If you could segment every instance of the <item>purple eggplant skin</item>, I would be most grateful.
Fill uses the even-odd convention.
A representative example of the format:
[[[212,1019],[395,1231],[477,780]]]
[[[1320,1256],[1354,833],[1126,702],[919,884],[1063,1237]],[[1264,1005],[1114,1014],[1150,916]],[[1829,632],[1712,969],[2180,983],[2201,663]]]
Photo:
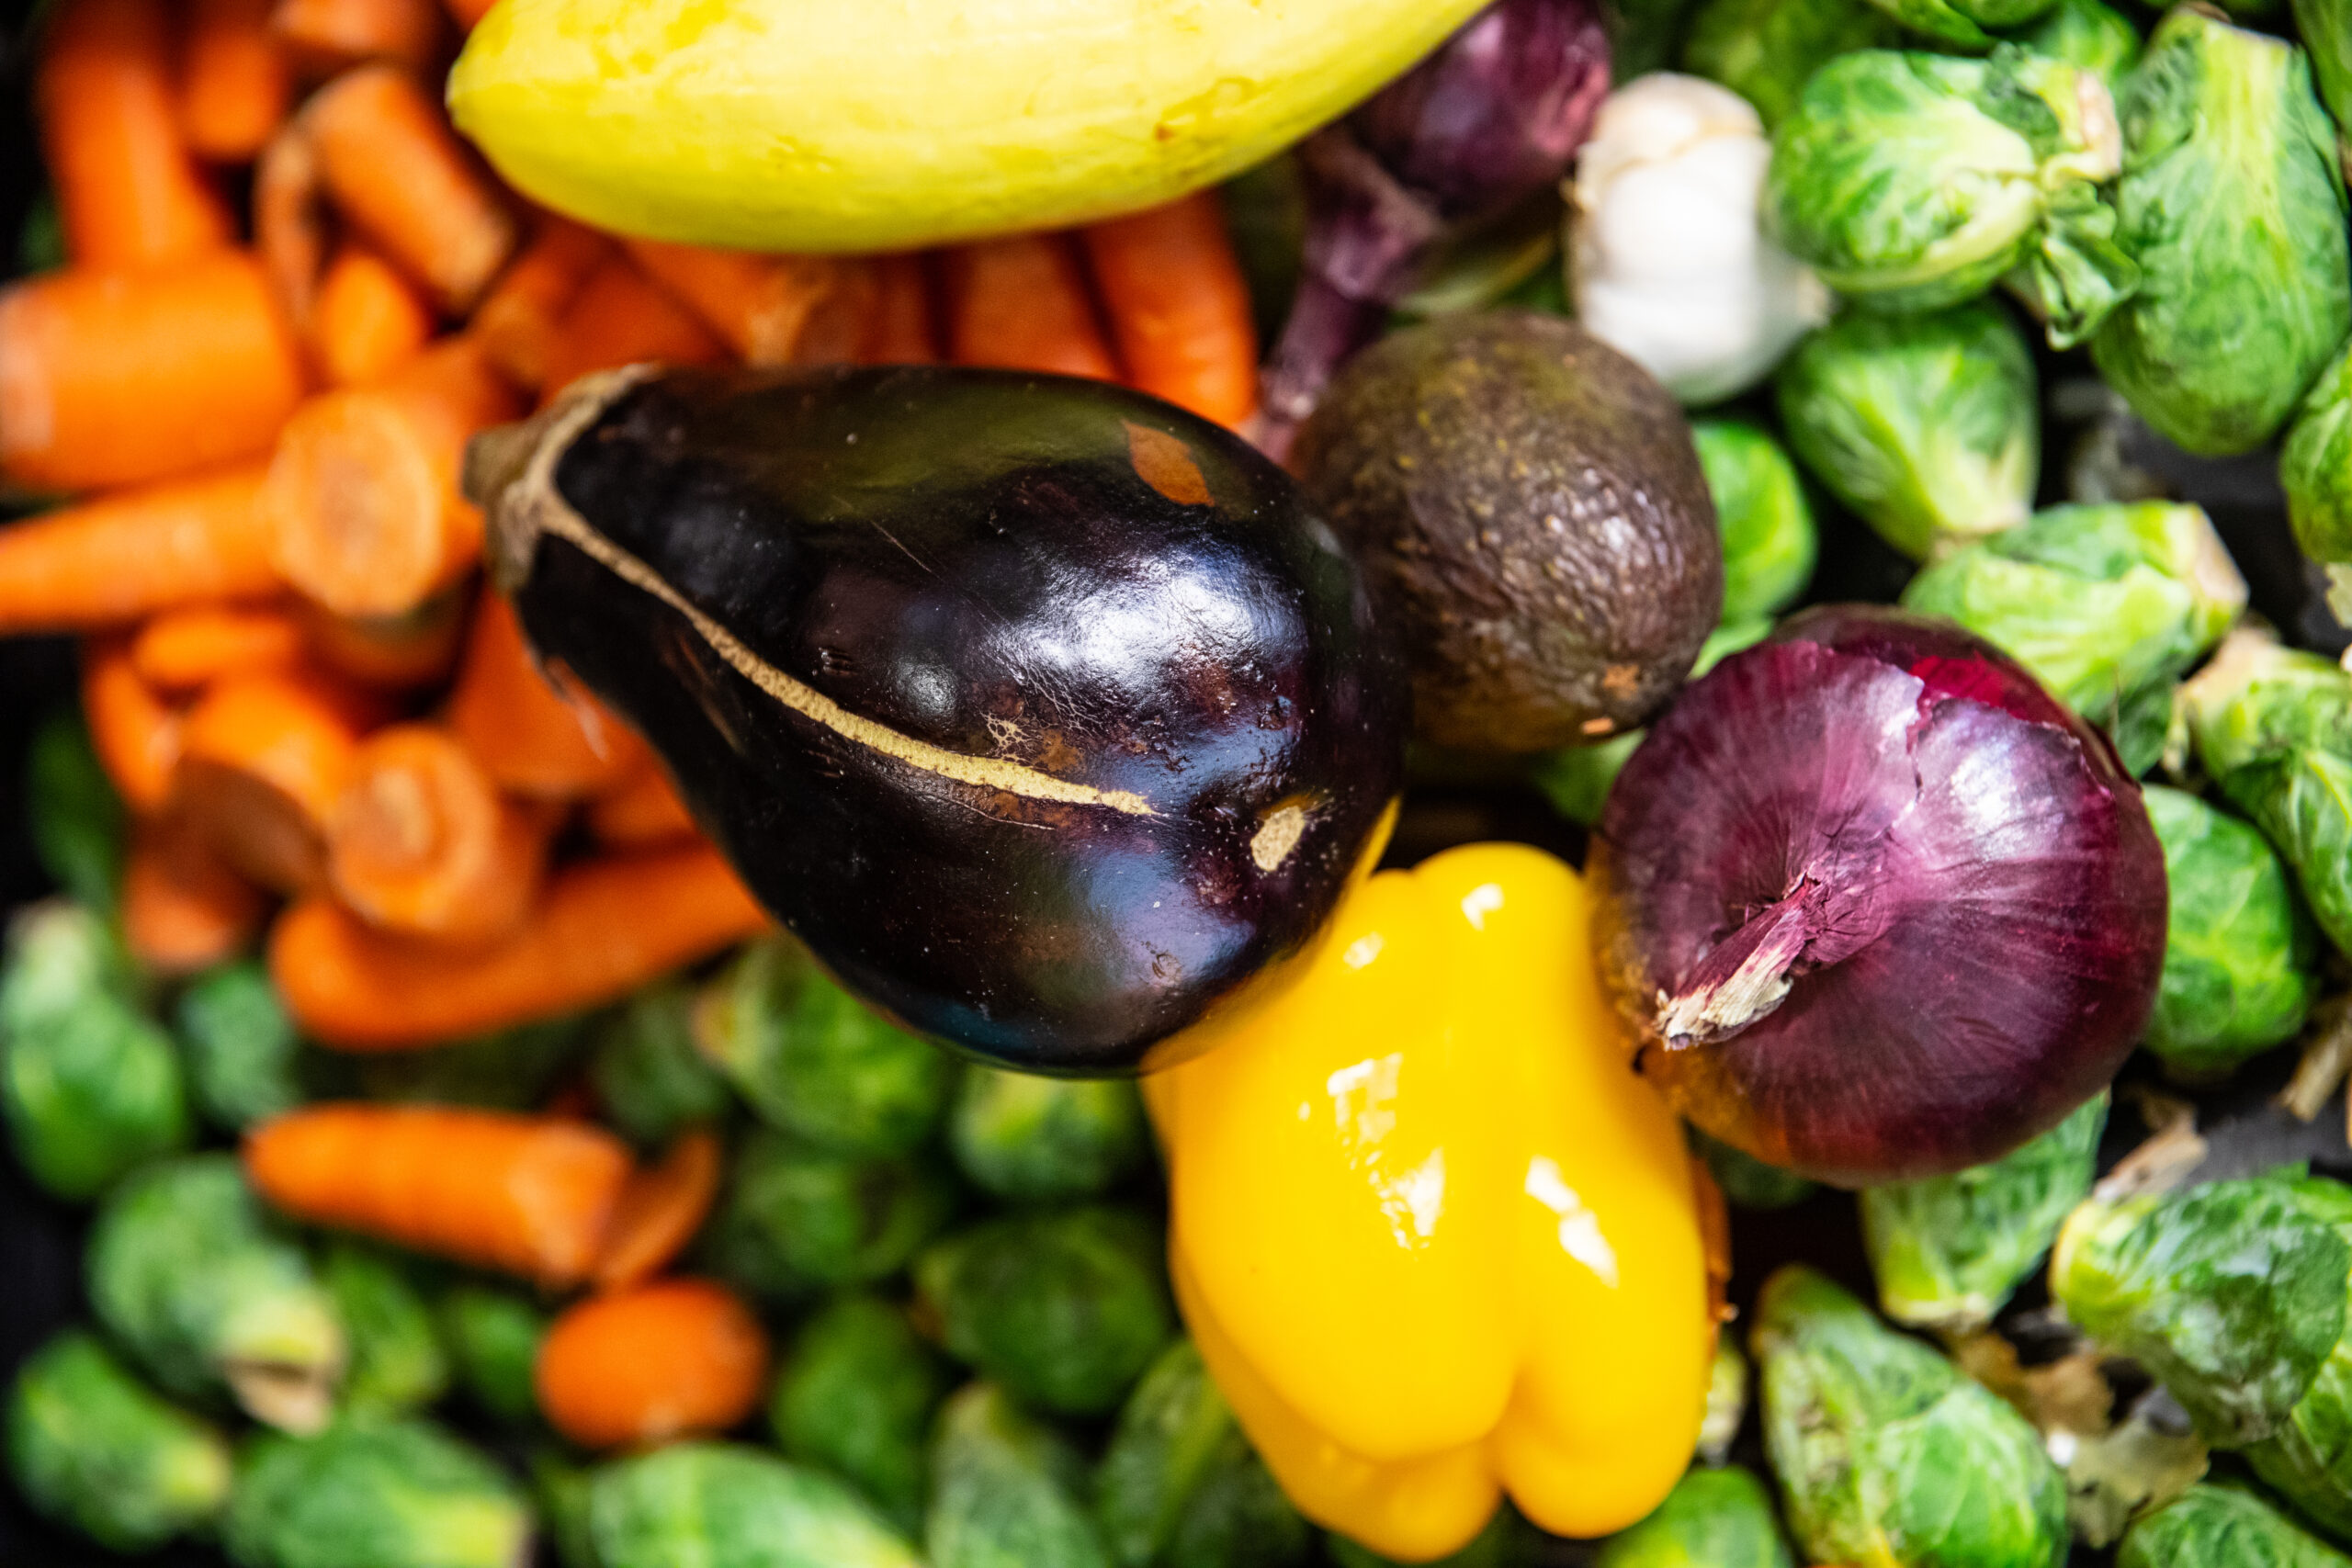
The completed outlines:
[[[469,479],[488,493],[494,568],[533,645],[618,711],[660,751],[687,804],[763,903],[854,992],[909,1026],[980,1056],[1026,1070],[1080,1075],[1121,1072],[1309,939],[1331,910],[1401,786],[1408,701],[1402,670],[1354,562],[1280,469],[1225,429],[1138,392],[1069,378],[959,368],[630,371],[582,382],[531,424],[478,445]]]

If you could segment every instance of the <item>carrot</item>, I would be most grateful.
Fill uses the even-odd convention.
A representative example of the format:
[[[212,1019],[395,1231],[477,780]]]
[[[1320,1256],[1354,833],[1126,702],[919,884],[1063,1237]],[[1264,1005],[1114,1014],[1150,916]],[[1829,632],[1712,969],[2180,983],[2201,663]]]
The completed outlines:
[[[316,150],[320,177],[337,211],[420,283],[443,310],[458,316],[469,310],[503,266],[520,241],[520,226],[494,181],[476,164],[449,127],[438,105],[408,73],[389,65],[372,65],[347,72],[311,99],[300,118]]]
[[[765,926],[765,918],[717,852],[700,845],[586,861],[555,873],[525,925],[497,945],[473,951],[434,946],[374,931],[331,899],[307,898],[281,916],[268,942],[271,970],[290,1010],[308,1033],[331,1046],[363,1051],[426,1045],[604,1004],[682,964],[694,962]]]
[[[637,848],[693,837],[699,829],[662,768],[650,759],[611,791],[589,802],[588,825],[600,843],[609,848]]]
[[[382,617],[344,617],[304,600],[298,609],[311,653],[328,671],[360,686],[396,691],[439,683],[452,671],[464,635],[469,595],[460,589],[438,594],[406,615]]]
[[[549,216],[543,218],[531,242],[502,275],[473,314],[469,326],[501,369],[519,385],[535,389],[543,387],[565,312],[599,263],[613,252],[609,238],[565,220]]]
[[[502,788],[533,798],[567,800],[604,795],[649,763],[645,748],[636,735],[576,682],[555,685],[540,669],[508,602],[485,592],[479,604],[446,717],[451,728]]]
[[[380,380],[422,353],[434,333],[432,309],[405,278],[379,254],[362,244],[345,243],[321,276],[313,307],[311,344],[322,377],[331,387],[348,387]]]
[[[624,255],[616,252],[594,267],[566,310],[545,365],[541,391],[550,395],[582,375],[645,361],[661,361],[676,364],[705,363],[724,359],[727,349],[698,318],[650,279]]]
[[[302,660],[306,641],[300,620],[284,609],[265,607],[243,608],[206,603],[160,613],[141,626],[131,641],[131,663],[150,687],[171,692],[191,692],[227,677],[291,668]]]
[[[469,31],[490,9],[495,0],[446,0],[446,9],[460,28]]]
[[[324,1102],[285,1113],[247,1133],[243,1147],[244,1168],[258,1192],[276,1208],[301,1221],[358,1232],[444,1257],[520,1274],[557,1287],[581,1280],[590,1269],[632,1161],[625,1145],[602,1128],[571,1120],[442,1106]]]
[[[252,196],[254,243],[285,320],[305,339],[311,331],[319,283],[328,259],[332,235],[315,146],[305,120],[299,116],[282,125],[262,151],[255,165]]]
[[[620,1193],[592,1278],[597,1289],[607,1292],[633,1287],[656,1275],[695,1238],[709,1211],[721,1181],[721,1152],[718,1138],[708,1129],[695,1128],[680,1134],[658,1165],[637,1169]]]
[[[300,675],[275,671],[235,677],[212,685],[186,716],[172,787],[172,801],[239,872],[267,887],[290,894],[317,886],[324,877],[326,826],[352,769],[361,718],[341,694]]]
[[[379,928],[458,942],[480,943],[503,936],[521,923],[537,895],[556,815],[548,807],[503,798],[472,758],[448,731],[424,724],[401,724],[378,731],[360,743],[327,827],[328,878],[334,892],[349,908]]]
[[[276,566],[287,581],[325,607],[345,615],[385,616],[405,615],[456,581],[479,559],[482,538],[481,513],[458,494],[458,477],[466,442],[477,431],[517,414],[519,401],[471,337],[461,335],[438,344],[379,385],[331,391],[302,404],[281,436],[260,497]]]
[[[60,6],[49,25],[34,89],[42,139],[70,258],[79,266],[139,267],[175,262],[230,244],[234,231],[226,204],[200,174],[180,132],[173,69],[171,17],[162,0],[73,0]]]
[[[138,676],[127,638],[108,638],[85,644],[81,699],[96,752],[116,790],[134,813],[148,814],[161,810],[169,799],[182,738],[182,717]]]
[[[629,254],[643,272],[685,304],[741,358],[756,366],[794,363],[817,310],[847,286],[852,266],[842,258],[799,255],[772,255],[634,239],[626,242]]]
[[[277,0],[268,18],[271,28],[309,76],[324,77],[367,62],[385,61],[422,74],[431,71],[442,61],[447,23],[436,0]]]
[[[1176,202],[1086,229],[1083,239],[1128,384],[1229,426],[1238,426],[1256,411],[1258,352],[1248,288],[1228,236],[1220,201],[1215,191],[1203,191]]]
[[[961,246],[946,254],[945,270],[951,357],[956,363],[1042,371],[1105,379],[1115,378],[1116,368],[1097,321],[1075,249],[1065,235],[1031,233]]]
[[[201,157],[222,162],[246,162],[258,154],[288,115],[291,93],[289,66],[284,50],[269,27],[270,0],[193,0],[187,10],[178,93],[178,124],[188,147]]]
[[[769,1357],[766,1337],[757,1320],[737,1296],[716,1281],[675,1278],[577,1303],[556,1319],[541,1344],[534,1377],[541,1412],[560,1435],[585,1448],[605,1448],[657,1442],[688,1433],[724,1431],[750,1416],[764,1386]]]
[[[187,975],[235,956],[259,930],[266,902],[263,893],[231,868],[195,828],[178,814],[141,821],[134,832],[124,871],[121,897],[122,931],[130,953],[149,970],[164,975]]]
[[[263,469],[245,465],[197,479],[166,481],[125,491],[0,527],[0,633],[101,626],[193,603],[266,596],[280,591],[258,504]]]
[[[68,491],[141,483],[265,454],[302,395],[300,361],[257,263],[241,252],[220,252],[170,268],[134,272],[67,269],[0,288],[0,473],[34,487]]]
[[[933,307],[931,279],[922,255],[910,254],[871,257],[876,283],[876,299],[855,357],[864,364],[921,364],[935,362],[940,356]]]

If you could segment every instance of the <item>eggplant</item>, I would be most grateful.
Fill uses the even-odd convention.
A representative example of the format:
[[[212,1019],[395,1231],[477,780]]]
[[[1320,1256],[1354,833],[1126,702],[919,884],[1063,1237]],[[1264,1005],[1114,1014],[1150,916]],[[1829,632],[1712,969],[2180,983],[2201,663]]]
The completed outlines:
[[[850,990],[915,1031],[1023,1070],[1086,1075],[1134,1070],[1182,1054],[1169,1039],[1307,942],[1379,840],[1400,782],[1408,700],[1402,667],[1354,561],[1280,468],[1227,430],[1138,392],[1071,378],[946,367],[749,370],[641,367],[583,379],[531,423],[482,436],[469,457],[469,491],[486,505],[493,573],[541,658],[618,710],[660,751],[686,803],[763,901]]]

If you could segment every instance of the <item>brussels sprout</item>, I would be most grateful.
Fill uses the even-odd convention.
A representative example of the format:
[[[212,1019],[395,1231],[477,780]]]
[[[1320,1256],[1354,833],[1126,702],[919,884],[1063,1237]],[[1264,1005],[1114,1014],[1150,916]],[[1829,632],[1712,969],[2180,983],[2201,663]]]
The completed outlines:
[[[9,927],[5,971],[0,971],[0,1103],[19,1162],[44,1188],[68,1200],[93,1198],[131,1166],[185,1145],[190,1130],[179,1063],[169,1037],[130,1001],[127,963],[110,929],[90,909],[53,900],[21,913]]]
[[[2352,1313],[2347,1313],[2346,1331],[2334,1346],[2309,1389],[2294,1405],[2277,1432],[2245,1450],[2245,1458],[2256,1474],[2313,1521],[2339,1540],[2352,1540]],[[2293,1190],[2303,1211],[2352,1245],[2352,1187],[2315,1178],[2293,1183]]]
[[[920,1528],[926,1468],[926,1438],[933,1412],[950,1386],[946,1369],[899,1307],[876,1297],[853,1294],[837,1299],[801,1327],[772,1396],[768,1415],[779,1444],[789,1458],[831,1471],[855,1483],[895,1524],[909,1529]]]
[[[335,1308],[347,1341],[347,1360],[339,1395],[345,1411],[401,1416],[436,1402],[448,1390],[451,1366],[429,1305],[408,1276],[405,1263],[384,1251],[344,1237],[329,1243],[317,1272]]]
[[[1777,399],[1790,444],[1812,472],[1894,547],[1917,560],[1945,545],[2012,527],[2027,518],[2039,466],[2040,431],[2036,378],[2030,350],[2006,311],[1987,302],[1928,315],[1886,316],[1851,310],[1802,344],[1777,378]]]
[[[561,1568],[603,1568],[595,1553],[591,1516],[594,1474],[587,1466],[575,1462],[563,1451],[548,1448],[533,1454],[529,1466],[530,1484],[540,1524]]]
[[[1690,427],[1722,533],[1724,561],[1724,622],[1727,625],[1771,617],[1800,597],[1811,577],[1817,553],[1817,530],[1796,468],[1774,438],[1746,420],[1695,420]]]
[[[1777,132],[1766,200],[1768,225],[1792,254],[1814,266],[1829,287],[1876,310],[1931,310],[1972,299],[2013,272],[2057,348],[2083,342],[2136,287],[2138,268],[2112,239],[2117,219],[2098,186],[2115,175],[2122,156],[2110,96],[2097,76],[2070,64],[2005,43],[1984,61],[1888,51],[1861,51],[1832,60],[1816,73]]]
[[[2245,1058],[2291,1039],[2301,1028],[2317,990],[2315,934],[2278,857],[2257,831],[2186,792],[2148,784],[2143,797],[2165,855],[2169,901],[2166,945],[2161,985],[2145,1043],[2175,1073],[2193,1080],[2223,1077]]]
[[[324,1422],[345,1355],[345,1337],[332,1299],[318,1283],[301,1249],[261,1208],[231,1154],[201,1154],[147,1167],[126,1179],[98,1212],[85,1258],[88,1296],[102,1325],[169,1392],[190,1397],[210,1396],[225,1385],[257,1419],[291,1430],[314,1430]]]
[[[300,1078],[300,1049],[295,1027],[262,963],[242,959],[209,970],[193,982],[180,996],[175,1012],[189,1083],[198,1109],[215,1127],[232,1133],[299,1106],[305,1097]]]
[[[2140,290],[2098,330],[2092,350],[2098,369],[2143,422],[2188,453],[2224,455],[2255,449],[2275,434],[2352,328],[2352,256],[2346,235],[2346,200],[2334,130],[2313,94],[2306,57],[2291,45],[2185,6],[2171,12],[2152,36],[2147,53],[2121,87],[2119,105],[2128,152],[2115,195],[2119,239],[2143,268]]]
[[[2112,89],[2139,59],[2144,43],[2132,21],[2100,0],[2061,0],[2035,23],[2009,33],[2008,39],[2035,52],[2063,61],[2098,77]]]
[[[686,987],[673,981],[658,984],[637,993],[610,1014],[598,1027],[588,1073],[608,1122],[642,1149],[662,1146],[690,1123],[720,1121],[731,1108],[734,1100],[725,1079],[696,1050],[690,1023],[695,997]]]
[[[2291,1179],[2266,1177],[2209,1184],[2168,1195],[2087,1201],[2065,1222],[2051,1260],[2050,1289],[2070,1317],[2101,1344],[2140,1361],[2191,1415],[2209,1441],[2223,1445],[2256,1441],[2277,1430],[2311,1386],[2346,1326],[2346,1280],[2352,1276],[2352,1245],[2307,1208]]]
[[[2293,0],[2292,10],[2300,37],[2309,55],[2317,92],[2339,130],[2352,125],[2352,9],[2338,0]]]
[[[1806,1178],[1762,1161],[1695,1128],[1689,1128],[1688,1140],[1705,1164],[1727,1201],[1736,1208],[1765,1213],[1792,1206],[1816,1191],[1817,1185]]]
[[[528,1424],[537,1413],[534,1376],[537,1350],[548,1325],[547,1314],[526,1297],[506,1288],[470,1282],[455,1286],[444,1294],[437,1305],[438,1325],[458,1383],[480,1410],[510,1427]]]
[[[1530,778],[1560,814],[1589,828],[1597,822],[1613,781],[1647,732],[1644,729],[1628,730],[1595,745],[1566,747],[1532,759]],[[1774,629],[1771,619],[1761,618],[1722,625],[1706,638],[1688,677],[1697,680],[1725,657],[1762,641]]]
[[[1895,1322],[1958,1336],[1985,1328],[2021,1281],[2039,1267],[2068,1213],[2088,1194],[2096,1171],[2098,1139],[2106,1122],[2109,1098],[2103,1091],[2052,1129],[1999,1160],[1947,1176],[1868,1188],[1859,1197],[1864,1241],[1878,1284],[1882,1309]]]
[[[2116,1559],[2117,1568],[2345,1568],[2349,1560],[2301,1529],[2253,1494],[2234,1487],[2200,1484],[2134,1523],[2123,1538]]]
[[[707,1258],[716,1271],[758,1294],[788,1299],[823,1288],[876,1281],[899,1270],[954,1215],[958,1197],[952,1178],[928,1156],[855,1160],[813,1149],[764,1128],[745,1138],[736,1153],[725,1196],[707,1236]]]
[[[599,1568],[673,1568],[684,1563],[723,1564],[727,1568],[922,1568],[911,1548],[848,1488],[832,1479],[743,1446],[689,1441],[606,1466],[594,1472],[589,1505],[590,1534]]]
[[[2144,503],[2060,506],[1930,564],[1915,577],[1901,596],[1905,607],[1954,619],[2017,657],[2056,696],[2110,733],[2130,770],[2142,773],[2159,761],[2170,718],[2172,686],[2201,655],[2219,642],[2245,605],[2247,588],[2202,509],[2188,504]]]
[[[1766,1446],[1798,1541],[1815,1562],[1897,1564],[1906,1568],[2054,1568],[2064,1562],[2069,1543],[2064,1483],[2027,1420],[1927,1346],[1885,1327],[1862,1304],[1816,1272],[1792,1265],[1770,1277],[1760,1294],[1752,1348],[1759,1361]]]
[[[22,1364],[17,1374],[7,1416],[7,1446],[12,1475],[22,1495],[44,1515],[74,1526],[115,1551],[141,1552],[209,1522],[225,1503],[232,1477],[229,1445],[214,1429],[145,1388],[93,1334],[74,1328],[57,1335]]]
[[[1112,1561],[1082,1501],[1083,1465],[1076,1450],[1050,1428],[1023,1413],[1002,1391],[988,1383],[973,1383],[953,1396],[943,1411],[933,1455],[930,1506],[924,1536],[929,1568],[1110,1568]]]
[[[948,1144],[963,1173],[980,1188],[1001,1198],[1016,1201],[1075,1199],[1100,1195],[1148,1159],[1149,1145],[1144,1112],[1132,1079],[1054,1079],[981,1065],[968,1067],[949,1119]]]
[[[127,824],[125,809],[95,751],[85,723],[76,711],[54,715],[35,732],[28,755],[26,791],[27,828],[40,863],[72,899],[109,917],[116,908],[125,852]]]
[[[1114,1561],[1126,1568],[1267,1568],[1303,1561],[1312,1547],[1313,1532],[1283,1495],[1235,1422],[1190,1339],[1179,1338],[1163,1351],[1124,1404],[1095,1476],[1096,1516]]]
[[[1690,20],[1681,58],[1684,69],[1736,91],[1755,107],[1770,131],[1793,109],[1807,81],[1832,58],[1858,51],[1894,46],[1903,36],[1890,17],[1865,0],[1704,0]]]
[[[1593,1568],[1795,1568],[1770,1496],[1761,1482],[1749,1471],[1736,1466],[1720,1469],[1693,1469],[1681,1479],[1659,1507],[1645,1519],[1610,1540],[1600,1551]]]
[[[1112,1411],[1173,1332],[1158,1226],[1138,1213],[1105,1206],[1004,1216],[967,1228],[932,1246],[914,1265],[917,1287],[943,1326],[942,1341],[951,1355],[977,1368],[1025,1402],[1059,1414],[1093,1415]]]
[[[911,1149],[936,1125],[951,1093],[956,1063],[939,1049],[883,1020],[843,989],[788,938],[752,942],[706,993],[695,1012],[696,1041],[763,1119],[816,1147],[844,1155],[891,1155]]]
[[[2052,0],[1871,0],[1876,6],[1910,29],[1960,49],[1988,50],[1997,41],[1990,29],[2016,28],[2033,20],[2050,9]]]
[[[1700,1461],[1714,1466],[1724,1463],[1746,1417],[1750,1375],[1749,1364],[1731,1337],[1719,1335],[1712,1365],[1703,1415],[1695,1451]]]
[[[2280,462],[2280,476],[2295,536],[2305,554],[2323,563],[2352,561],[2352,344],[2348,344],[2314,383],[2285,442]]]
[[[258,1438],[241,1458],[221,1533],[229,1556],[243,1568],[517,1568],[528,1561],[532,1519],[519,1489],[498,1467],[469,1447],[426,1421],[350,1418],[310,1438],[271,1435]]]
[[[564,1018],[528,1023],[429,1050],[384,1051],[340,1055],[329,1067],[348,1067],[357,1093],[370,1100],[463,1105],[514,1111],[537,1108],[546,1100],[559,1077],[570,1067],[586,1038],[582,1019]]]

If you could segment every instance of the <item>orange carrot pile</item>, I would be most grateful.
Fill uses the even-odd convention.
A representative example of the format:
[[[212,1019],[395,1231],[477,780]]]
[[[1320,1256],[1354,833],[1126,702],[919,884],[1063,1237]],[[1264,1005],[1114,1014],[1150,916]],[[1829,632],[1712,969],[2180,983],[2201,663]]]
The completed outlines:
[[[544,218],[528,245],[506,270],[473,315],[470,328],[498,367],[521,386],[536,390],[546,385],[549,365],[556,355],[566,313],[596,266],[612,253],[612,243],[604,236],[563,219]]]
[[[1116,369],[1096,318],[1076,249],[1065,236],[1032,234],[975,243],[948,254],[945,269],[951,357],[956,363],[1049,372],[1103,379],[1115,378]]]
[[[541,807],[503,797],[469,752],[447,730],[409,723],[378,730],[358,746],[327,828],[328,877],[334,892],[348,908],[379,928],[460,942],[483,943],[519,926],[537,897],[554,815]]]
[[[137,673],[129,638],[93,640],[85,646],[82,686],[83,707],[96,754],[111,783],[130,810],[144,814],[159,811],[169,799],[181,749],[182,719]]]
[[[442,54],[448,26],[436,0],[277,0],[269,17],[269,27],[310,74],[322,75],[367,62],[384,61],[420,73],[431,71]]]
[[[183,815],[171,814],[141,823],[132,839],[123,876],[120,914],[124,937],[131,954],[151,971],[166,975],[192,974],[234,956],[257,931],[266,908],[264,895],[221,859],[203,833]]]
[[[627,249],[644,273],[688,305],[738,357],[756,366],[794,363],[819,311],[838,294],[856,286],[851,265],[832,257],[770,255],[631,239]]]
[[[624,254],[616,252],[604,257],[588,275],[566,309],[543,363],[542,389],[551,394],[582,375],[645,361],[687,364],[711,362],[725,358],[725,347],[698,317],[649,278]]]
[[[100,627],[189,604],[264,596],[280,591],[258,502],[263,471],[250,467],[128,491],[0,527],[0,633]]]
[[[305,638],[300,621],[280,608],[242,608],[208,603],[160,613],[141,627],[130,645],[132,666],[150,687],[165,692],[192,692],[229,677],[298,667],[305,653]]]
[[[544,799],[568,800],[605,794],[645,765],[643,743],[591,695],[572,682],[560,690],[539,668],[512,609],[502,598],[485,597],[477,610],[467,649],[447,709],[447,723],[500,786],[518,794]]]
[[[717,1135],[705,1128],[682,1133],[659,1164],[635,1171],[618,1197],[592,1278],[598,1290],[623,1290],[651,1278],[684,1249],[700,1228],[717,1195],[721,1179],[721,1150]]]
[[[1085,246],[1129,384],[1229,426],[1240,425],[1256,410],[1256,334],[1247,286],[1227,235],[1221,205],[1215,192],[1203,192],[1170,204],[1084,231]]]
[[[324,879],[327,825],[352,769],[360,726],[345,694],[299,676],[266,672],[226,680],[209,688],[181,724],[178,757],[170,792],[172,801],[239,872],[266,886],[288,894],[314,887]]]
[[[921,255],[894,254],[873,258],[875,297],[871,313],[859,340],[855,356],[860,363],[876,365],[934,363],[941,355],[930,275]]]
[[[291,96],[290,70],[283,47],[269,27],[271,0],[190,0],[183,41],[178,102],[179,128],[189,148],[200,157],[220,162],[244,162],[257,155],[288,115]]]
[[[435,324],[430,306],[381,255],[363,245],[351,242],[340,249],[321,277],[312,308],[311,344],[323,379],[331,386],[350,387],[379,380],[416,356],[433,336]]]
[[[310,650],[329,672],[363,686],[397,691],[440,683],[449,676],[463,641],[470,596],[456,590],[435,596],[404,615],[376,617],[341,616],[306,600],[300,610]]]
[[[688,1433],[722,1431],[748,1416],[763,1390],[769,1357],[765,1335],[747,1307],[725,1287],[704,1280],[674,1279],[582,1301],[559,1317],[541,1344],[535,1380],[541,1411],[559,1433],[584,1448],[604,1448],[654,1442]]]

